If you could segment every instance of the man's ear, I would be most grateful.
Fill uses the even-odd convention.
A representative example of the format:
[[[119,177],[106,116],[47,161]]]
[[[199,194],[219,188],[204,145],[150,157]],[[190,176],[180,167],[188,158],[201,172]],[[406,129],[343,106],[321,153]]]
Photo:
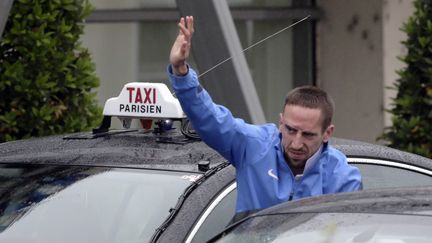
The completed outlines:
[[[279,113],[279,128],[282,124],[283,126],[283,114],[281,113]]]
[[[323,138],[323,142],[328,142],[334,131],[335,127],[332,123],[331,125],[328,126],[324,133]]]

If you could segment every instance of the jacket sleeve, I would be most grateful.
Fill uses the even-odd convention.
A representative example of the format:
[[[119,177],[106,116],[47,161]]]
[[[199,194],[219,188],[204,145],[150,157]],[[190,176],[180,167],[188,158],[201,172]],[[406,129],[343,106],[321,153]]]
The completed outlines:
[[[326,153],[327,159],[328,160],[326,164],[328,176],[325,183],[327,188],[325,193],[331,193],[348,192],[357,191],[362,189],[362,179],[360,171],[357,167],[348,164],[346,157],[343,153],[329,146],[329,147]]]
[[[360,172],[358,168],[354,166],[350,165],[345,162],[346,163],[340,163],[339,165],[334,172],[335,184],[335,192],[350,192],[357,191],[362,189],[362,180]]]
[[[260,137],[264,131],[257,126],[246,123],[242,120],[234,117],[226,107],[215,104],[208,93],[199,83],[197,75],[193,69],[189,68],[188,73],[184,76],[178,76],[174,75],[169,64],[168,69],[169,77],[173,88],[180,103],[184,111],[202,140],[209,146],[217,151],[235,166],[239,166],[246,158],[246,152],[247,144],[250,140],[250,137]]]
[[[351,167],[347,174],[345,182],[341,185],[340,190],[340,192],[351,192],[360,190],[364,189],[362,187],[362,182],[361,175],[359,169],[353,166],[349,166]]]

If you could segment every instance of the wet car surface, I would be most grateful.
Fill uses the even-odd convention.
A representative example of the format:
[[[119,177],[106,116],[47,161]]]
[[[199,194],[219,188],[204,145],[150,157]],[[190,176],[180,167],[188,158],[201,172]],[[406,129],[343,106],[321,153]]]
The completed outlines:
[[[213,199],[217,195],[234,183],[234,170],[226,161],[200,141],[186,139],[183,135],[172,132],[161,135],[142,130],[119,133],[110,134],[92,139],[66,139],[62,136],[56,136],[18,141],[0,144],[0,178],[2,182],[0,223],[3,230],[0,234],[0,239],[16,240],[18,236],[24,241],[39,242],[147,242],[152,240],[162,242],[183,241],[193,224]],[[41,219],[38,212],[43,212],[45,218],[39,227],[28,227]],[[234,213],[234,206],[225,221],[221,229],[226,225]],[[51,231],[54,225],[60,226],[64,230]]]
[[[101,136],[93,137],[86,133],[30,139],[0,144],[0,179],[2,180],[0,225],[2,229],[0,240],[20,240],[36,242],[125,242],[203,242],[220,232],[227,226],[234,215],[236,195],[235,170],[222,157],[199,140],[187,138],[176,129],[160,134],[150,130],[132,130],[111,131]],[[376,145],[342,139],[331,139],[333,145],[347,154],[348,161],[362,170],[364,190],[378,188],[432,185],[432,164],[429,159]],[[33,227],[28,225],[38,225],[41,227]],[[56,231],[50,230],[57,227]]]
[[[419,187],[415,188],[400,188],[367,190],[358,192],[327,195],[285,203],[263,210],[236,224],[210,242],[330,242],[335,243],[344,242],[430,242],[432,235],[430,228],[432,221],[432,187]]]

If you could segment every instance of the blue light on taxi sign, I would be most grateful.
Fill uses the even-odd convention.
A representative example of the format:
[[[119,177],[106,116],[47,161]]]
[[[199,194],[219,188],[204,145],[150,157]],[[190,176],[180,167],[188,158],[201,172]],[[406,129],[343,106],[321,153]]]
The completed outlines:
[[[186,118],[178,100],[173,96],[165,84],[160,83],[132,82],[124,85],[123,89],[118,97],[111,98],[106,101],[103,112],[104,116],[111,116],[135,118]]]

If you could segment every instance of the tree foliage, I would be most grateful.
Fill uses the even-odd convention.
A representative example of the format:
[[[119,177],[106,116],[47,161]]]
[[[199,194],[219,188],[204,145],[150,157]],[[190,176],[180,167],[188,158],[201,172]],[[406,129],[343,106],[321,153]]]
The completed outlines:
[[[407,40],[402,42],[406,47],[408,51],[406,56],[399,58],[406,64],[404,68],[398,71],[399,78],[394,85],[397,90],[397,95],[394,100],[392,109],[391,109],[393,125],[384,131],[383,138],[388,141],[390,146],[432,158],[432,0],[414,0],[415,12],[404,25],[402,29],[408,36]]]
[[[83,31],[84,18],[92,12],[92,6],[85,0],[16,0],[13,5],[0,43],[0,142],[29,137],[80,131],[95,127],[99,121],[101,110],[96,103],[95,94],[92,90],[99,86],[99,80],[95,75],[95,68],[87,49],[82,47],[79,38]]]

